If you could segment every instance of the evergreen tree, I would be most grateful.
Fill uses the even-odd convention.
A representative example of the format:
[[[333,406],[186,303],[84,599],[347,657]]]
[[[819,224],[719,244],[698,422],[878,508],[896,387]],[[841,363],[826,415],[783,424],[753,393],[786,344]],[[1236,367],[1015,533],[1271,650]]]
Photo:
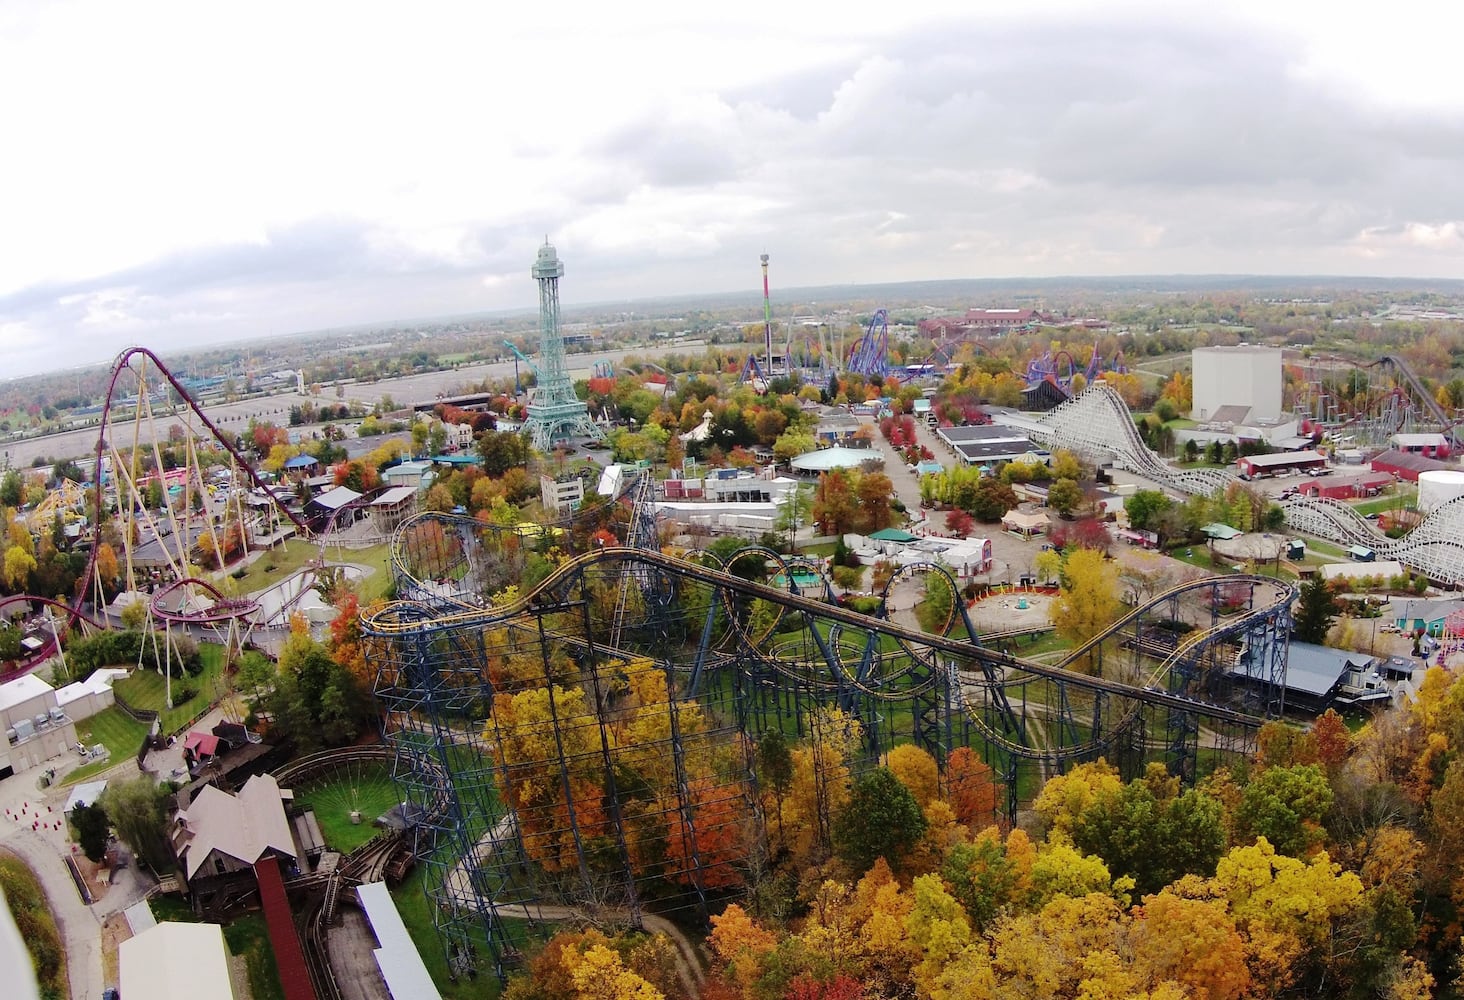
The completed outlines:
[[[865,873],[882,856],[894,868],[925,834],[927,822],[914,796],[887,767],[879,767],[860,778],[855,785],[847,807],[837,817],[834,830],[834,844],[839,857],[855,872]]]
[[[83,803],[75,808],[71,815],[71,823],[76,829],[78,842],[87,858],[93,862],[100,862],[105,854],[110,828],[110,822],[104,808],[98,803],[87,804]]]
[[[1338,609],[1336,600],[1326,582],[1317,573],[1301,587],[1298,600],[1293,633],[1297,641],[1320,644],[1324,641],[1337,615]]]

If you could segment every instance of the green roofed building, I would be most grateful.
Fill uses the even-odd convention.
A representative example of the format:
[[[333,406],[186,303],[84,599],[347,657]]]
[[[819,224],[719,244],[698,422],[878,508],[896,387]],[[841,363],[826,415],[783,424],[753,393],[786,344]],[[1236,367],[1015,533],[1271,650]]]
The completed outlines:
[[[904,543],[917,541],[917,536],[898,528],[886,528],[872,533],[868,537],[875,541],[887,541]]]

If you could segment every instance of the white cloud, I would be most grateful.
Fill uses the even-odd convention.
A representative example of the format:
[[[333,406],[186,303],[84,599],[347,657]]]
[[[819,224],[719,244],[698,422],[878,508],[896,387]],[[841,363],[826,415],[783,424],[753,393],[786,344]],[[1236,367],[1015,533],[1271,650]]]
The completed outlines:
[[[758,252],[770,252],[780,286],[989,275],[1203,271],[1457,275],[1460,259],[1457,207],[1464,198],[1464,85],[1449,49],[1461,16],[1450,8],[1404,0],[1379,10],[1309,2],[1169,3],[844,3],[787,2],[773,9],[562,2],[547,19],[541,8],[491,4],[262,3],[234,9],[190,2],[16,2],[0,6],[0,92],[7,93],[7,154],[0,162],[0,343],[10,366],[43,364],[48,343],[102,360],[118,340],[189,342],[397,317],[529,305],[535,295],[527,274],[534,247],[547,233],[567,260],[566,302],[756,286]]]

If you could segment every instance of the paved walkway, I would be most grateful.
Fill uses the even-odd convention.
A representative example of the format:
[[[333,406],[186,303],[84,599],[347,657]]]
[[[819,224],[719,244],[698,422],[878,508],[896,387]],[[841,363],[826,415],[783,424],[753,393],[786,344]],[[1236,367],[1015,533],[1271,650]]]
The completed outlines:
[[[108,917],[143,899],[154,882],[139,871],[135,861],[117,873],[117,878],[94,905],[85,904],[64,859],[74,851],[62,810],[74,786],[55,784],[41,789],[41,776],[54,767],[58,780],[84,762],[69,752],[0,782],[0,850],[9,850],[24,860],[35,872],[45,890],[60,931],[67,955],[72,997],[76,1000],[97,1000],[105,986],[118,984],[103,982],[100,926]],[[148,754],[147,771],[159,780],[173,778],[175,769],[182,769],[182,740],[170,748]],[[128,756],[94,778],[125,781],[139,774],[134,756]],[[209,729],[223,718],[224,713],[215,709],[196,725]],[[32,829],[37,816],[43,817],[44,828]]]

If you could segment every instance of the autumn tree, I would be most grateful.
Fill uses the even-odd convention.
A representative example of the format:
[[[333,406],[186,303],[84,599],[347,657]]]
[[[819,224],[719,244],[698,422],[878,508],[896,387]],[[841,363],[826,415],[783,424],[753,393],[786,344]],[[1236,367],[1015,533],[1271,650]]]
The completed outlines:
[[[1246,995],[1251,985],[1246,942],[1223,900],[1188,898],[1167,890],[1144,898],[1140,918],[1134,921],[1129,937],[1136,967],[1155,980],[1173,980],[1189,988],[1194,996],[1203,1000],[1237,1000]]]
[[[858,500],[851,473],[842,469],[835,469],[821,474],[815,492],[811,516],[821,535],[842,535],[853,531],[860,520]]]
[[[964,539],[969,536],[975,528],[975,522],[971,514],[958,508],[954,508],[947,512],[945,519],[945,528],[955,537]]]
[[[3,565],[4,582],[11,592],[24,592],[31,577],[38,567],[35,557],[19,546],[13,544],[5,553]]]
[[[985,523],[993,523],[999,521],[1008,511],[1017,506],[1017,497],[1011,486],[992,476],[985,476],[978,483],[966,509],[978,520]]]
[[[1352,750],[1352,736],[1341,716],[1331,707],[1313,722],[1311,732],[1316,744],[1318,758],[1329,776],[1337,774],[1346,762]]]
[[[1057,633],[1075,645],[1081,645],[1107,629],[1122,613],[1116,568],[1096,549],[1078,548],[1064,555],[1059,593],[1052,606],[1051,616]],[[1093,668],[1094,661],[1091,655],[1087,658],[1089,671]]]
[[[951,751],[946,760],[945,777],[948,799],[958,821],[974,830],[989,824],[994,818],[997,802],[997,787],[992,769],[983,762],[971,748],[963,746]]]
[[[892,515],[891,502],[895,495],[893,483],[885,472],[862,472],[858,478],[857,494],[860,516],[858,529],[866,535],[890,526]]]
[[[922,811],[937,798],[939,791],[939,770],[935,760],[928,752],[915,744],[899,744],[883,755],[881,762],[911,794]]]

